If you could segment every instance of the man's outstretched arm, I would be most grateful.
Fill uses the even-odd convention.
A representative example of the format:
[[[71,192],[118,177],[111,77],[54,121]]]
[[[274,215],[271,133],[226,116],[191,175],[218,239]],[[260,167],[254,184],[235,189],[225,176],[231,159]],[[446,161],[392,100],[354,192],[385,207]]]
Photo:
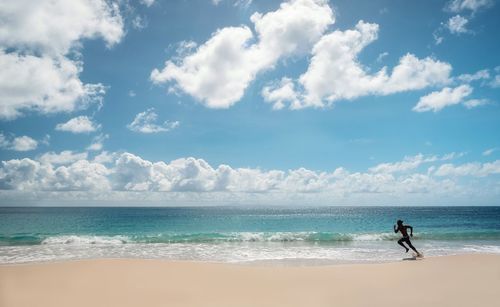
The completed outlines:
[[[399,229],[396,225],[392,226],[394,227],[394,232],[397,233]]]
[[[410,231],[410,236],[413,236],[413,227],[408,225],[404,227],[406,227],[408,229],[409,227]]]

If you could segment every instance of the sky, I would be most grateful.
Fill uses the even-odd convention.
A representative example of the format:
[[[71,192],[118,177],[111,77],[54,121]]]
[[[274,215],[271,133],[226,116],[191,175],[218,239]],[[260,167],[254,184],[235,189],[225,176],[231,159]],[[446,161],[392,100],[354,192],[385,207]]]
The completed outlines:
[[[149,206],[254,205],[500,205],[500,33],[500,4],[493,0],[402,1],[250,0],[106,0],[39,0],[0,1],[0,205],[145,205]]]

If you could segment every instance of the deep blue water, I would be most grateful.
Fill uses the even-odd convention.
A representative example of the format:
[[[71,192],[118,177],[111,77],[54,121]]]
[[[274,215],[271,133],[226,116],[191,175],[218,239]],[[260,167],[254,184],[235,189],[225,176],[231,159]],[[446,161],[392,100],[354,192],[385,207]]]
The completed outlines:
[[[310,259],[360,261],[397,259],[402,249],[395,244],[398,236],[391,231],[396,219],[401,219],[414,227],[414,244],[423,248],[427,255],[439,255],[469,252],[500,252],[500,207],[332,207],[310,208],[234,208],[230,207],[154,208],[113,208],[87,207],[83,208],[53,207],[38,208],[28,207],[0,207],[0,263],[105,257],[129,257],[224,261],[242,261],[292,259]]]

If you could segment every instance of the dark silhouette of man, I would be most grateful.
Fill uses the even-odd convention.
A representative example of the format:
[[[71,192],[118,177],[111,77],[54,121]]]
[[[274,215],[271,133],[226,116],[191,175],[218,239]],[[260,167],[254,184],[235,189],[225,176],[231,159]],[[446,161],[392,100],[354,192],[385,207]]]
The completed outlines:
[[[412,244],[410,240],[410,236],[412,237],[413,235],[413,227],[409,225],[403,225],[403,221],[402,220],[398,220],[396,225],[394,225],[394,231],[396,234],[399,230],[403,237],[396,242],[404,248],[405,248],[406,252],[408,252],[410,247],[413,251],[415,251],[418,257],[421,257],[421,253],[417,251],[415,247]],[[409,236],[407,230],[408,229],[410,229],[410,234]],[[409,248],[404,245],[405,242],[409,247]]]

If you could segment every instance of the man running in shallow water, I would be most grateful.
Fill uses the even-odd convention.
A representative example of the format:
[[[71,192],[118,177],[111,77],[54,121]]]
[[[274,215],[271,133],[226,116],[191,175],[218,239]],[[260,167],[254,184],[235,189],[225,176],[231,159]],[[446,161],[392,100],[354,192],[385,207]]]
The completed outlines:
[[[401,245],[408,253],[409,249],[402,243],[404,242],[414,251],[416,252],[417,256],[421,256],[421,255],[412,244],[410,240],[411,235],[412,238],[413,234],[413,227],[408,225],[403,225],[403,221],[398,219],[397,223],[397,227],[395,224],[394,227],[394,231],[396,234],[399,230],[401,233],[403,237],[397,241],[399,245]],[[410,230],[410,236],[408,234],[407,231],[408,227]]]

